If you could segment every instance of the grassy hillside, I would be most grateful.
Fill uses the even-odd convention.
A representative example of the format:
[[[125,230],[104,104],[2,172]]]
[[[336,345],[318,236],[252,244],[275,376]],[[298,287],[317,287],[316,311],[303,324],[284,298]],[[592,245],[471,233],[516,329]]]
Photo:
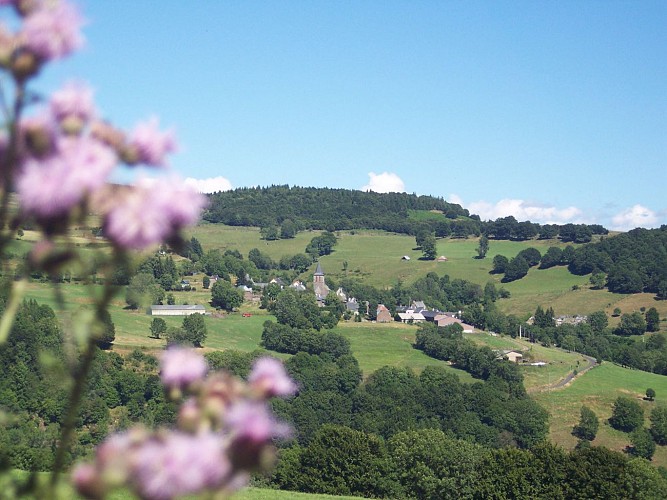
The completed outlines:
[[[550,436],[553,441],[569,448],[576,444],[576,439],[571,433],[573,426],[578,422],[581,405],[589,406],[597,415],[600,420],[600,429],[593,444],[605,446],[620,451],[630,444],[629,435],[614,429],[606,422],[611,415],[612,405],[618,396],[627,396],[639,402],[645,412],[645,426],[650,427],[649,415],[652,408],[658,405],[667,405],[667,377],[636,370],[630,370],[605,361],[603,364],[585,373],[566,388],[532,395],[550,414]],[[656,465],[667,466],[667,447],[658,446],[653,461]],[[657,397],[655,401],[650,402],[643,399],[648,387],[655,389]]]
[[[588,276],[576,276],[569,273],[565,267],[557,267],[545,270],[531,269],[525,278],[511,283],[501,283],[502,276],[490,274],[493,256],[499,254],[511,258],[527,247],[535,247],[543,254],[551,246],[566,246],[556,240],[533,240],[522,242],[491,240],[487,259],[475,259],[479,239],[437,239],[438,255],[446,255],[448,262],[424,261],[419,259],[423,253],[415,247],[415,237],[378,231],[342,231],[337,234],[339,241],[332,254],[320,258],[325,274],[334,280],[351,277],[377,287],[389,287],[400,281],[410,283],[430,272],[468,280],[483,285],[490,281],[511,291],[511,298],[499,301],[498,306],[504,313],[528,316],[533,313],[538,305],[554,307],[556,314],[585,314],[604,309],[610,316],[614,308],[619,307],[624,313],[655,306],[663,318],[667,318],[667,301],[655,301],[650,294],[623,295],[611,293],[605,290],[591,290],[588,284]],[[299,232],[294,240],[261,241],[258,228],[231,227],[217,224],[201,224],[190,233],[199,239],[204,249],[238,249],[245,257],[251,248],[258,248],[277,261],[283,256],[303,252],[311,239],[321,233],[314,231]],[[309,283],[312,279],[314,267],[301,277]],[[410,261],[400,260],[403,255],[410,256]],[[347,262],[347,271],[343,270],[343,262]]]
[[[501,285],[499,276],[489,274],[493,254],[502,254],[509,257],[532,245],[544,253],[555,241],[533,241],[525,242],[491,241],[488,258],[481,260],[475,258],[478,240],[438,240],[438,255],[447,255],[447,262],[420,261],[413,237],[373,231],[340,232],[334,253],[321,259],[326,274],[334,279],[350,276],[379,287],[390,287],[400,279],[409,283],[429,272],[469,280],[483,285],[490,280],[510,291],[511,297],[497,302],[503,312],[529,316],[538,305],[554,307],[556,314],[584,314],[603,309],[610,315],[615,306],[626,312],[655,306],[663,319],[667,317],[667,301],[657,301],[649,294],[621,295],[588,288],[588,277],[571,276],[563,267],[546,270],[531,269],[527,277],[516,282]],[[610,415],[613,402],[620,393],[636,398],[645,407],[647,419],[651,406],[667,403],[667,377],[626,369],[607,363],[580,376],[568,387],[558,390],[549,390],[550,386],[585,364],[581,355],[529,344],[521,340],[476,333],[469,338],[495,349],[522,348],[529,359],[548,362],[546,367],[523,366],[526,389],[551,413],[550,428],[552,440],[570,448],[577,442],[570,432],[579,417],[581,404],[589,405],[604,422]],[[409,367],[418,372],[428,365],[442,366],[455,372],[463,382],[473,381],[468,374],[431,358],[412,348],[416,326],[395,324],[351,323],[340,323],[336,331],[348,338],[365,376],[383,365]],[[261,241],[258,229],[203,224],[192,231],[205,248],[237,249],[243,254],[256,247],[276,260],[284,255],[303,252],[308,243],[318,232],[300,232],[294,240]],[[250,351],[259,348],[263,322],[272,316],[247,303],[241,310],[252,314],[245,319],[239,312],[206,317],[208,334],[204,350],[231,349]],[[165,341],[148,338],[151,317],[140,311],[126,310],[122,293],[112,305],[110,312],[116,328],[115,350],[123,353],[138,347],[154,353],[163,348]],[[81,285],[69,284],[60,286],[66,303],[60,317],[66,325],[71,322],[78,309],[90,303],[89,289]],[[210,292],[202,289],[201,275],[190,279],[197,292],[174,292],[178,303],[203,304],[209,309]],[[603,424],[595,442],[620,451],[629,444],[628,436]],[[27,295],[58,309],[51,286],[31,282]],[[667,449],[659,446],[653,463],[667,466]],[[29,248],[31,235],[26,231],[25,241],[15,243],[17,256]],[[657,401],[652,404],[641,399],[649,386],[657,391]],[[183,318],[165,318],[169,326],[179,326]],[[91,242],[82,232],[80,244],[84,246]],[[310,283],[312,277],[312,269],[302,277]],[[410,261],[400,260],[403,255],[412,256]],[[348,262],[347,271],[343,271],[343,262]]]

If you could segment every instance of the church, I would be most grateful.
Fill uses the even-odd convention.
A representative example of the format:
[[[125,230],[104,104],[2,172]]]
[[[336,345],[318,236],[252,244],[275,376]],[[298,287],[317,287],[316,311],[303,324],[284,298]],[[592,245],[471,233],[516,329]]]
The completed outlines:
[[[313,287],[317,302],[320,306],[324,305],[324,301],[331,290],[328,287],[325,282],[325,276],[320,263],[319,260],[317,264],[316,270],[313,277]]]

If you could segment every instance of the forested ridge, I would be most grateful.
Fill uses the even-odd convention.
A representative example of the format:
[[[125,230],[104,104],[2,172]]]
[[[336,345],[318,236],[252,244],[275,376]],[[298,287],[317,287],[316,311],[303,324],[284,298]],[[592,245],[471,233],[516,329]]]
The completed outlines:
[[[657,229],[646,229],[638,228],[611,238],[605,238],[599,242],[584,246],[576,250],[573,257],[568,266],[570,272],[580,275],[600,273],[606,273],[606,285],[610,291],[620,293],[634,293],[647,292],[657,294],[659,298],[667,298],[667,226],[664,225]]]
[[[402,193],[388,193],[384,194],[343,189],[278,186],[269,187],[242,188],[210,195],[210,205],[204,214],[204,219],[213,222],[219,222],[235,226],[255,226],[280,225],[286,220],[291,220],[301,229],[324,229],[337,230],[367,228],[406,232],[405,223],[408,217],[408,210],[437,210],[442,212],[446,218],[452,219],[469,216],[469,212],[457,204],[448,203],[441,198]]]
[[[607,230],[600,225],[570,224],[559,225],[549,224],[542,225],[528,221],[519,222],[511,216],[485,222],[458,204],[450,203],[439,197],[402,193],[379,193],[345,189],[282,186],[241,188],[209,195],[210,204],[203,217],[206,221],[236,226],[253,226],[262,228],[277,236],[278,232],[272,232],[269,228],[280,228],[281,237],[293,237],[295,231],[309,229],[336,231],[356,229],[376,229],[414,235],[425,230],[432,232],[438,237],[452,236],[461,238],[486,234],[495,239],[508,239],[521,241],[537,237],[546,239],[558,237],[564,241],[583,243],[590,241],[594,234],[607,234]],[[434,211],[433,217],[413,218],[412,211]]]

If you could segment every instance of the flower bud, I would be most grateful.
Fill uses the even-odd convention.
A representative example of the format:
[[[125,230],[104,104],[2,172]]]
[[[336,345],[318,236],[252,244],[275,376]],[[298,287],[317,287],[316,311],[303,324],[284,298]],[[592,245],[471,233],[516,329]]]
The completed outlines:
[[[120,151],[124,147],[125,139],[125,134],[108,123],[103,121],[94,121],[91,126],[91,135],[100,142],[114,149],[119,156],[121,155]]]
[[[11,61],[14,50],[16,45],[14,37],[7,29],[4,24],[0,23],[0,66],[5,68],[10,66]]]
[[[13,53],[13,56],[10,62],[10,68],[14,77],[18,81],[23,81],[37,74],[40,68],[40,61],[35,55],[30,52],[22,50],[18,50]]]
[[[105,496],[106,490],[104,482],[100,477],[95,467],[89,464],[80,464],[73,469],[72,476],[72,481],[78,493],[87,498],[97,499]]]
[[[178,416],[178,428],[187,432],[194,432],[199,429],[200,425],[202,422],[202,414],[201,410],[194,399],[190,398],[181,405]]]
[[[119,156],[123,162],[130,166],[133,166],[139,163],[139,153],[138,149],[134,146],[130,145],[122,145],[118,150]]]
[[[51,131],[46,128],[36,124],[27,124],[23,129],[25,144],[30,154],[38,158],[42,158],[52,152],[54,147],[53,137]]]
[[[62,120],[60,124],[62,130],[65,135],[69,135],[73,136],[80,135],[84,127],[85,123],[79,117],[71,115]]]
[[[35,11],[36,9],[40,7],[40,0],[16,0],[15,5],[16,9],[20,15],[24,17]]]

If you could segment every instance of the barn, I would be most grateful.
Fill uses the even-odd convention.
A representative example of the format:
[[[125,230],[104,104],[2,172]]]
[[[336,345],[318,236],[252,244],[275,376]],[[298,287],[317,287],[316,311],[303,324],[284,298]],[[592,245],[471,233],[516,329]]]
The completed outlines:
[[[155,316],[187,316],[193,314],[206,314],[205,306],[199,305],[150,305],[150,315]]]

